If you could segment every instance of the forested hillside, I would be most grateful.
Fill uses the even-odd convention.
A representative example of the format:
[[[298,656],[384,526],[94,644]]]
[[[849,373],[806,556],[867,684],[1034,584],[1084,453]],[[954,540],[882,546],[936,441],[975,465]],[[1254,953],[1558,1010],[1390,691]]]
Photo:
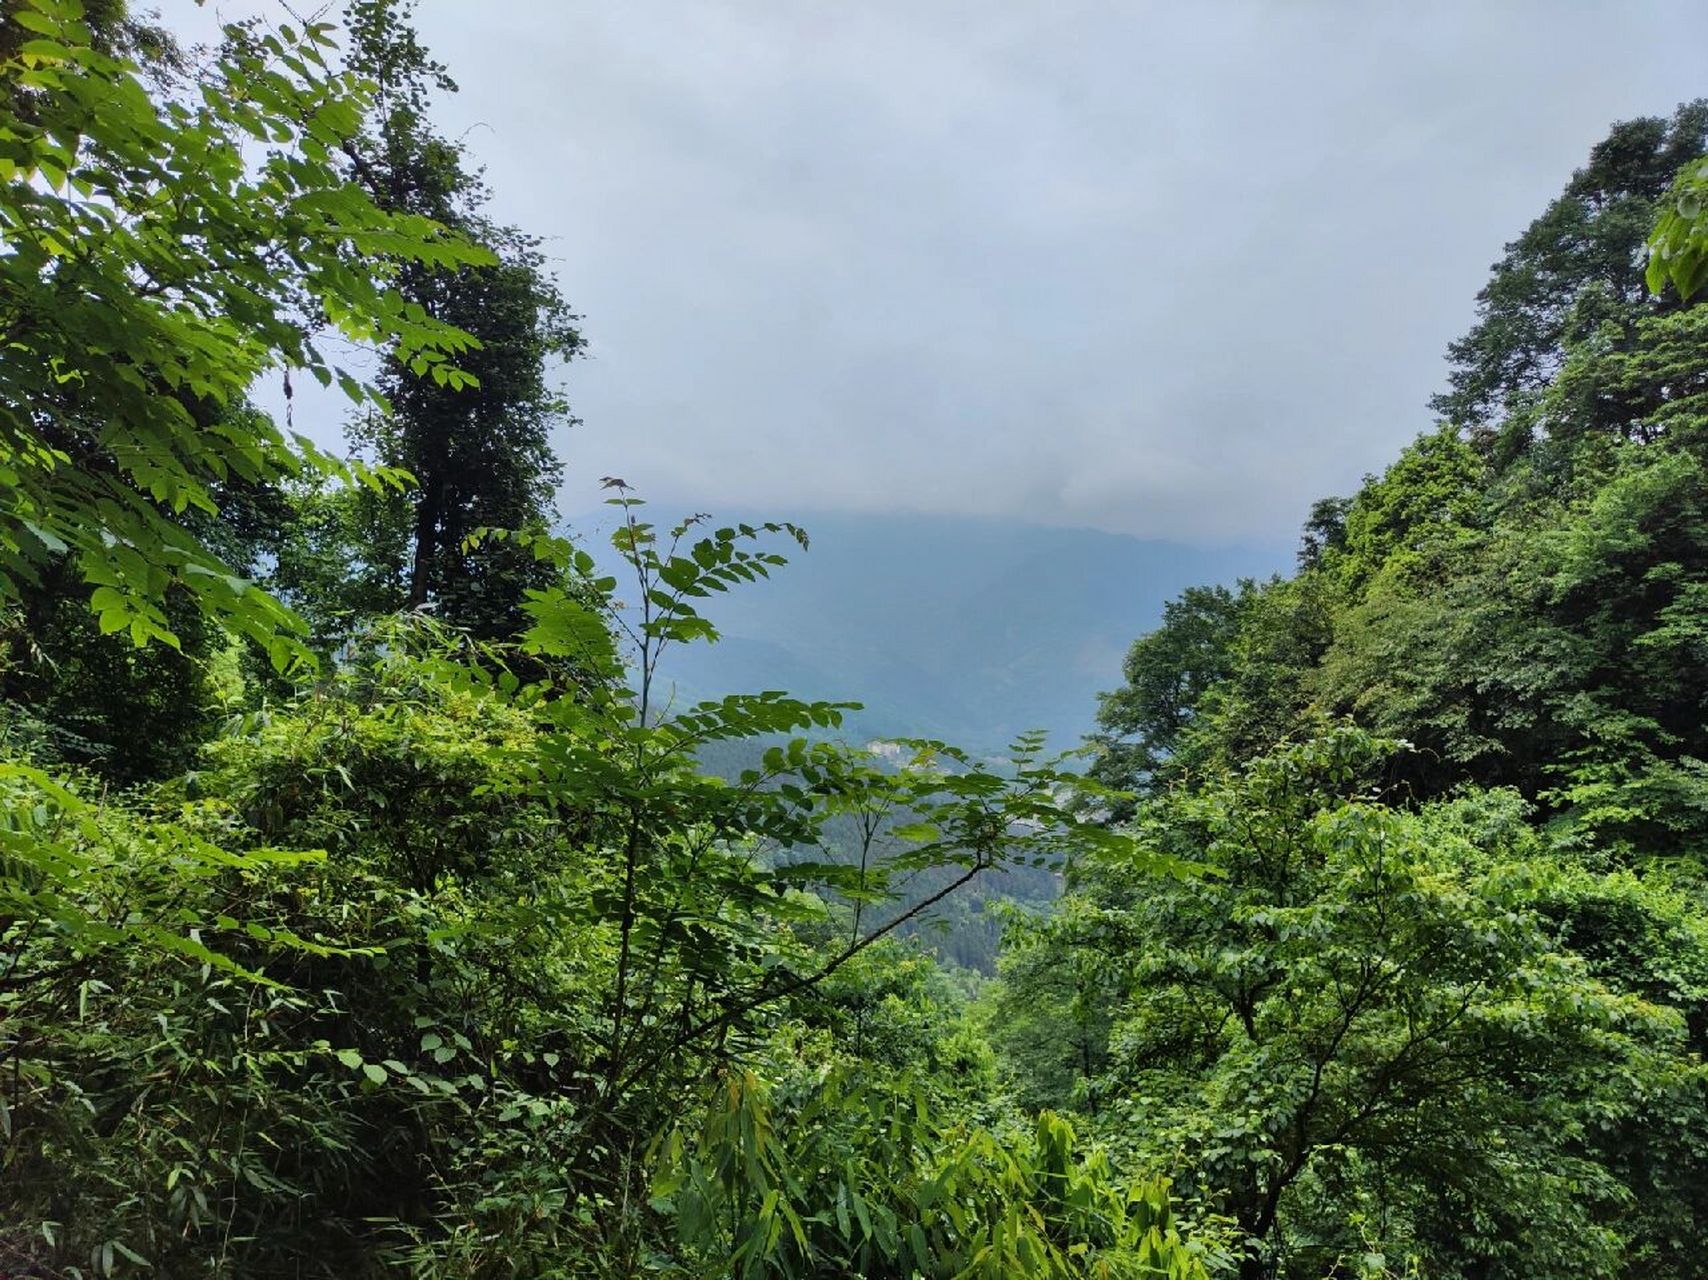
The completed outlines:
[[[1620,123],[1495,265],[1471,332],[1451,348],[1440,422],[1350,497],[1324,499],[1310,512],[1293,577],[1185,591],[1127,655],[1125,684],[1103,698],[1097,777],[1132,794],[1117,812],[1144,845],[1211,868],[1185,881],[1136,879],[1119,857],[1083,859],[1054,918],[1010,935],[994,1028],[1032,1105],[1072,1106],[1137,1165],[1163,1168],[1266,1247],[1245,1275],[1698,1276],[1708,1199],[1702,1058],[1708,1019],[1702,856],[1708,825],[1708,309],[1700,305],[1701,197],[1708,105],[1693,102],[1671,117]]]
[[[1618,125],[1495,266],[1426,431],[1380,476],[1311,510],[1292,576],[1186,589],[1133,645],[1089,751],[1058,759],[1030,732],[1004,748],[913,738],[868,751],[846,703],[759,689],[690,701],[671,695],[678,658],[716,639],[717,599],[811,570],[810,532],[778,519],[663,518],[611,477],[607,553],[559,529],[553,437],[573,412],[559,386],[587,331],[533,235],[495,220],[476,155],[434,127],[434,105],[455,88],[397,0],[353,0],[336,20],[246,21],[195,51],[120,3],[6,0],[0,35],[0,694],[0,1277],[1004,1277],[1570,1280],[1708,1276],[1708,922],[1701,855],[1708,830],[1708,105]],[[1064,896],[982,913],[994,978],[933,957],[930,922],[1061,876]],[[310,381],[349,400],[341,457],[299,432]],[[283,423],[256,406],[282,383]]]

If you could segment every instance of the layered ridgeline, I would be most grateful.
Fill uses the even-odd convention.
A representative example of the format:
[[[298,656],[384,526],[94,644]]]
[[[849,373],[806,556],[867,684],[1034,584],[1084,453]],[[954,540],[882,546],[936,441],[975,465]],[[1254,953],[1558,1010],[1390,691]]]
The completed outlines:
[[[1166,599],[1191,583],[1271,576],[1291,560],[1291,551],[1199,548],[1084,529],[1051,528],[1010,521],[911,514],[818,513],[799,517],[811,546],[791,549],[789,565],[767,578],[696,603],[721,633],[716,644],[673,648],[659,665],[664,697],[687,703],[739,690],[776,689],[814,698],[856,699],[862,704],[832,732],[855,745],[875,744],[881,760],[903,758],[894,738],[945,738],[995,762],[1004,758],[1016,736],[1041,729],[1053,750],[1077,749],[1094,724],[1097,692],[1119,680],[1122,655],[1133,634],[1156,625]],[[996,869],[902,929],[942,961],[986,974],[994,972],[1006,903],[1031,911],[1047,908],[1060,891],[1059,866]],[[706,768],[731,779],[758,763],[770,741],[709,744],[700,757]],[[604,537],[619,517],[609,508],[569,522],[613,574],[623,567]],[[941,874],[917,875],[879,916],[903,913],[947,883]],[[836,826],[826,856],[857,859],[854,829]],[[761,522],[763,516],[737,514],[713,523]],[[647,507],[656,519],[668,504]]]
[[[810,535],[810,548],[791,552],[791,565],[767,580],[702,603],[721,633],[718,642],[668,655],[660,671],[685,699],[760,687],[862,702],[863,710],[849,717],[845,732],[856,737],[940,736],[989,755],[1001,754],[1019,733],[1043,729],[1056,749],[1075,748],[1094,726],[1096,695],[1120,679],[1122,657],[1133,636],[1156,625],[1166,600],[1191,584],[1267,577],[1291,564],[1291,548],[1201,548],[1086,529],[1052,528],[1011,521],[926,514],[790,513]],[[614,526],[611,513],[595,511],[568,522],[601,560],[611,560],[598,533]],[[719,512],[717,523],[768,518],[758,513]],[[665,521],[670,504],[659,502],[652,515]]]

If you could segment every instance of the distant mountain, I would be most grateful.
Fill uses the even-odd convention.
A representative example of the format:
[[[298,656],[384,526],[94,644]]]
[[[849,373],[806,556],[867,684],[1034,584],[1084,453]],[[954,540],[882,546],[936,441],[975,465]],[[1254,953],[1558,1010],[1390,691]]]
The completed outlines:
[[[800,697],[860,700],[866,709],[848,724],[850,736],[922,735],[943,737],[980,751],[997,751],[1024,729],[1046,728],[1054,746],[1071,747],[1092,727],[1098,692],[1119,684],[1121,659],[1133,638],[1156,625],[1163,603],[1187,586],[1269,574],[1291,567],[1283,548],[1198,548],[1095,531],[960,517],[837,513],[795,517],[811,536],[811,551],[778,543],[792,562],[773,577],[708,601],[705,611],[724,634],[716,646],[691,646],[668,653],[660,672],[685,699],[737,691],[784,689]],[[612,516],[602,512],[570,523],[603,560]],[[719,512],[718,525],[756,520],[750,514]],[[663,507],[648,512],[667,521]]]

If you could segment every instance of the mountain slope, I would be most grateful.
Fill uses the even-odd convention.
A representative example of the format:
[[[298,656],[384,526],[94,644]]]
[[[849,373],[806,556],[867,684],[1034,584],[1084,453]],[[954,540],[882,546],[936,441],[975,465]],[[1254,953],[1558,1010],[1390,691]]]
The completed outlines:
[[[1025,729],[1044,728],[1058,747],[1074,746],[1092,726],[1098,692],[1120,684],[1120,660],[1133,638],[1156,623],[1164,601],[1191,584],[1270,574],[1288,567],[1289,554],[1281,548],[1197,548],[1095,531],[956,517],[823,513],[797,518],[811,536],[811,550],[784,547],[792,562],[770,579],[707,602],[706,611],[724,634],[718,645],[688,647],[668,654],[661,670],[682,697],[777,687],[800,696],[858,700],[866,709],[848,724],[852,735],[942,735],[979,750],[996,751]],[[613,520],[604,513],[571,522],[576,533],[601,546]],[[719,524],[757,517],[720,512]]]

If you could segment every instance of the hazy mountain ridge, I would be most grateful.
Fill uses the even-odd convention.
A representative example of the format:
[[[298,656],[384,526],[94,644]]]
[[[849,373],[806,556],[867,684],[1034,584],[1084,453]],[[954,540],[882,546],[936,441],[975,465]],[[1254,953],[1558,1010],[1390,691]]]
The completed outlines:
[[[793,517],[811,535],[810,551],[779,544],[791,563],[766,580],[707,601],[704,610],[724,634],[718,645],[679,648],[667,654],[660,672],[682,698],[776,687],[804,697],[858,700],[866,708],[849,722],[850,736],[915,734],[947,737],[979,750],[997,750],[1026,729],[1046,728],[1055,747],[1073,746],[1092,727],[1097,693],[1120,684],[1120,661],[1131,640],[1155,624],[1165,601],[1189,585],[1266,575],[1289,567],[1286,548],[1199,548],[1086,529],[1068,529],[989,519],[902,514],[817,513]],[[604,559],[613,515],[601,512],[569,524]],[[720,512],[717,525],[771,518]],[[671,521],[662,504],[647,513],[662,525]]]

